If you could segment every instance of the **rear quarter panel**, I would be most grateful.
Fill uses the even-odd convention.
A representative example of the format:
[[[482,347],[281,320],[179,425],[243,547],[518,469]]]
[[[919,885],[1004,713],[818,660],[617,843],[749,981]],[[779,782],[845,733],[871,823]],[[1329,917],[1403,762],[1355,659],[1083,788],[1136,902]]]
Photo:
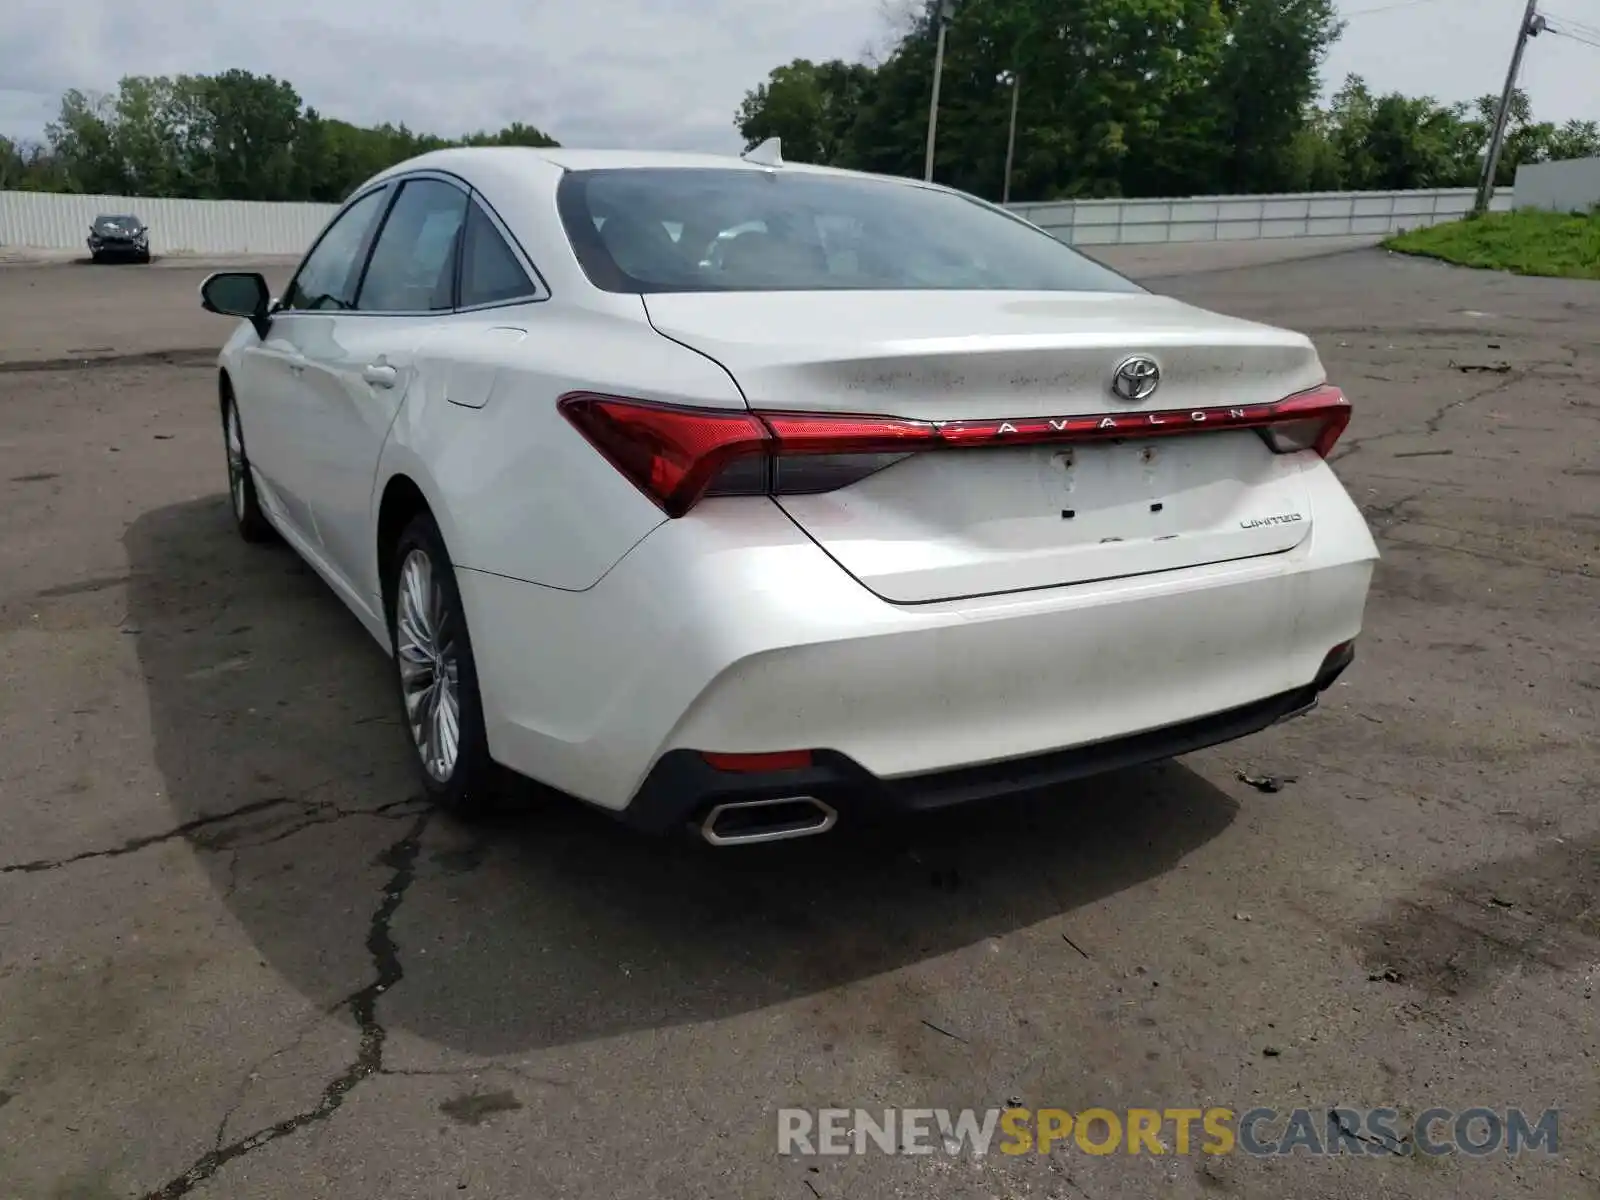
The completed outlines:
[[[744,401],[725,369],[654,332],[637,297],[619,297],[594,309],[567,308],[550,301],[460,316],[419,350],[418,373],[385,447],[374,492],[374,523],[387,482],[399,473],[411,477],[429,501],[456,566],[573,592],[590,587],[666,517],[604,459],[557,410],[557,400],[571,391],[593,391],[661,402],[744,408]]]

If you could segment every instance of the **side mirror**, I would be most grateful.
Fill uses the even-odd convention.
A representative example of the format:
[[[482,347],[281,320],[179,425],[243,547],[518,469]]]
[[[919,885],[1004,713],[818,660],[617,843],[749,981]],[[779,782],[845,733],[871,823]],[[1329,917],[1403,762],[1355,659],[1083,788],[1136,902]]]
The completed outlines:
[[[200,290],[202,306],[206,311],[250,320],[258,335],[264,338],[270,326],[270,313],[271,299],[269,288],[263,276],[256,272],[221,272],[210,275],[202,284]]]

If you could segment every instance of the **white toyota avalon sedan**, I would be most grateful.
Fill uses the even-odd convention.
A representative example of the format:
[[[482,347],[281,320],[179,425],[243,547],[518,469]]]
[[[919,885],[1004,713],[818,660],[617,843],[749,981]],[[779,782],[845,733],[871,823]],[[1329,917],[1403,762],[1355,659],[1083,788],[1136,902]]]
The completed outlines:
[[[323,232],[276,300],[259,274],[217,273],[201,289],[208,310],[245,318],[220,355],[219,396],[234,518],[248,541],[279,533],[330,585],[393,657],[396,688],[428,794],[460,813],[482,803],[498,767],[511,769],[657,832],[689,824],[716,845],[816,834],[865,811],[926,809],[1024,791],[1237,738],[1307,710],[1351,661],[1377,551],[1362,517],[1325,461],[1351,415],[1308,338],[1157,297],[991,204],[923,183],[783,163],[767,152],[744,158],[495,147],[438,151],[395,166],[359,189]]]

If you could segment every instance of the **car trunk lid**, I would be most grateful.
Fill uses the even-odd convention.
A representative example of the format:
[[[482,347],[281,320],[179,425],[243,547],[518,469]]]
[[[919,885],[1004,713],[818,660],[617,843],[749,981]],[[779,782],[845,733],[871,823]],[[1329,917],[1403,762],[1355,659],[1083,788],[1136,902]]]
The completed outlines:
[[[887,415],[974,431],[973,445],[888,458],[845,486],[796,494],[778,484],[776,501],[839,564],[886,600],[919,603],[1125,577],[1283,552],[1310,535],[1312,520],[1301,475],[1312,455],[1275,453],[1253,429],[1227,428],[1223,415],[1278,401],[1324,382],[1316,352],[1304,336],[1200,311],[1174,300],[1146,294],[967,292],[658,293],[645,298],[651,321],[661,333],[722,363],[757,412]],[[1111,384],[1120,364],[1138,357],[1158,364],[1160,386],[1142,399],[1118,397]],[[1042,423],[1095,433],[1090,443],[1004,445],[1006,437]]]

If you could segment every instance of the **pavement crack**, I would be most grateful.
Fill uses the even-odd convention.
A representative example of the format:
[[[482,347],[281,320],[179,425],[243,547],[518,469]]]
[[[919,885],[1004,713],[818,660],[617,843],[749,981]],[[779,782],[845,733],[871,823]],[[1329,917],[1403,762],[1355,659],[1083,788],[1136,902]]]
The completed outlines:
[[[1427,493],[1428,489],[1424,488],[1399,498],[1387,504],[1375,504],[1364,506],[1364,512],[1370,517],[1377,516],[1389,521],[1396,521],[1400,519],[1399,510],[1409,504],[1420,498]]]
[[[1511,371],[1496,383],[1466,397],[1446,403],[1424,422],[1424,429],[1429,436],[1438,433],[1446,417],[1454,410],[1476,402],[1506,390],[1523,379],[1524,372]]]
[[[392,932],[392,921],[415,878],[421,842],[433,815],[431,810],[418,815],[403,836],[384,851],[379,860],[392,871],[371,918],[365,943],[375,973],[371,982],[348,998],[348,1011],[361,1033],[355,1060],[326,1084],[316,1105],[205,1154],[183,1173],[146,1195],[142,1200],[177,1200],[214,1176],[225,1165],[307,1126],[324,1121],[340,1108],[346,1098],[360,1083],[383,1070],[383,1049],[388,1034],[376,1015],[379,998],[404,978],[404,970]]]
[[[1343,1111],[1335,1108],[1328,1112],[1328,1120],[1340,1133],[1368,1146],[1380,1147],[1394,1156],[1403,1157],[1405,1152],[1399,1148],[1400,1143],[1363,1133],[1359,1128],[1352,1128]]]
[[[298,805],[304,802],[290,797],[279,796],[254,801],[229,811],[199,817],[160,833],[136,837],[112,847],[82,852],[55,859],[43,859],[16,863],[0,866],[0,875],[14,873],[30,874],[56,870],[87,860],[119,857],[137,852],[151,846],[185,837],[202,830],[287,805]]]
[[[555,1089],[571,1087],[568,1081],[531,1072],[515,1065],[495,1064],[491,1063],[478,1066],[454,1068],[382,1068],[376,1073],[385,1077],[398,1078],[460,1078],[477,1079],[486,1075],[506,1075],[530,1083]]]
[[[234,1096],[218,1123],[213,1140],[213,1148],[219,1150],[224,1146],[228,1128],[248,1095],[252,1084],[257,1080],[262,1069],[274,1060],[286,1054],[292,1054],[305,1042],[323,1018],[340,1008],[348,1007],[348,997],[332,1010],[324,1010],[303,1025],[290,1042],[273,1050],[251,1064],[235,1089]]]
[[[417,803],[416,798],[408,798],[369,808],[348,809],[325,803],[308,807],[302,819],[284,828],[254,840],[230,842],[226,848],[236,851],[260,848],[287,840],[311,828],[334,824],[357,817],[368,817],[396,820],[412,814],[406,811],[396,814],[395,810]]]
[[[1067,944],[1082,957],[1087,960],[1091,960],[1091,956],[1084,950],[1065,933],[1061,933],[1062,940]]]
[[[1416,436],[1419,431],[1427,437],[1439,433],[1447,416],[1456,409],[1472,404],[1506,390],[1523,380],[1528,375],[1526,371],[1513,370],[1494,384],[1461,398],[1445,403],[1424,421],[1420,430],[1409,427],[1343,440],[1339,448],[1328,460],[1330,464],[1342,462],[1370,445],[1398,437]]]
[[[254,801],[231,810],[199,817],[157,834],[141,835],[111,847],[82,852],[54,859],[41,859],[0,865],[0,875],[41,873],[56,870],[89,860],[121,857],[167,842],[191,836],[236,820],[287,806],[301,808],[303,819],[286,828],[255,840],[230,841],[220,838],[195,838],[196,848],[216,852],[253,849],[287,839],[311,827],[339,822],[353,817],[370,816],[393,820],[408,816],[409,812],[395,812],[418,802],[411,797],[370,808],[344,808],[325,802],[311,802],[299,797],[277,796]]]
[[[1401,525],[1374,532],[1374,536],[1385,544],[1404,547],[1417,552],[1460,555],[1509,567],[1542,571],[1553,577],[1592,579],[1594,574],[1587,566],[1581,565],[1576,568],[1550,564],[1508,554],[1498,554],[1493,551],[1460,545],[1451,545],[1399,536],[1396,531]]]

